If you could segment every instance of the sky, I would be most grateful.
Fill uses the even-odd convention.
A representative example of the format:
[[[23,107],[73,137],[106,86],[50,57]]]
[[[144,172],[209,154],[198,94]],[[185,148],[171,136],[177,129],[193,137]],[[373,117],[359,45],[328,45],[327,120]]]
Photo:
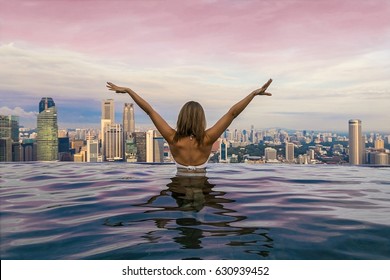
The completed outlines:
[[[124,102],[133,102],[129,96],[115,94],[104,87],[107,81],[133,89],[145,99],[174,127],[180,107],[189,100],[199,101],[205,109],[208,127],[212,126],[230,107],[271,78],[273,82],[269,89],[273,96],[257,96],[230,127],[264,129],[274,127],[316,130],[347,131],[349,119],[361,119],[364,131],[390,131],[390,0],[328,0],[188,1],[170,0],[166,1],[84,0],[0,0],[0,114],[12,114],[20,116],[20,124],[26,127],[35,127],[39,101],[43,97],[52,97],[57,105],[59,128],[79,128],[100,127],[101,100],[111,98],[115,99],[116,121],[120,124]],[[135,112],[136,126],[141,128],[154,127],[146,114],[137,106]]]

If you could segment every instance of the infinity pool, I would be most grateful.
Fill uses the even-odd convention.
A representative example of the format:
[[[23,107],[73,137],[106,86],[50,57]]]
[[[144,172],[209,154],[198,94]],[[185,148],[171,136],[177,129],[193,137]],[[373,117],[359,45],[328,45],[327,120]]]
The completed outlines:
[[[112,163],[89,164],[36,162],[32,163],[6,163],[0,165],[0,215],[1,259],[171,259],[284,259],[390,259],[390,168],[353,167],[349,166],[256,165],[242,164],[209,164],[207,177],[175,177],[175,165]]]

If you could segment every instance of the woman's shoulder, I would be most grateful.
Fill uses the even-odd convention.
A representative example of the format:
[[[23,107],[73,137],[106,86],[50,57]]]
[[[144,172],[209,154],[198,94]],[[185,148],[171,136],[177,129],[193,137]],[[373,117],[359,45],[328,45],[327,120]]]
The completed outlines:
[[[213,139],[213,137],[211,137],[211,135],[206,132],[208,131],[206,131],[203,138],[203,145],[206,146],[210,146],[214,144],[214,142],[218,139]]]

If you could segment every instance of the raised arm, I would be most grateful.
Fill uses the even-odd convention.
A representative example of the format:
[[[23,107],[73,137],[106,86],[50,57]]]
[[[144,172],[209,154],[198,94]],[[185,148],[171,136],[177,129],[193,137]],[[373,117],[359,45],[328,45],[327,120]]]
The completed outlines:
[[[273,94],[266,92],[268,87],[271,83],[273,79],[269,79],[262,87],[252,92],[247,96],[237,103],[231,107],[227,113],[219,120],[216,122],[217,123],[206,131],[206,141],[210,144],[214,143],[229,126],[232,122],[247,106],[253,99],[256,95],[263,95],[270,96]]]
[[[165,120],[154,110],[150,104],[141,97],[135,92],[129,88],[125,87],[120,87],[110,82],[107,82],[107,88],[112,91],[115,91],[116,93],[129,94],[134,101],[151,119],[157,129],[166,140],[169,144],[172,140],[173,142],[173,137],[175,133],[175,130],[169,126]]]

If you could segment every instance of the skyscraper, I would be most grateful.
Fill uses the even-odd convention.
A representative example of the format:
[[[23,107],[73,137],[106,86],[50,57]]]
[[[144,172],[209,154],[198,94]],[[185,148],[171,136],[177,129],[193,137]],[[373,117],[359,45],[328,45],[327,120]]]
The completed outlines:
[[[144,132],[134,132],[133,135],[135,141],[137,153],[137,162],[146,162],[146,133]]]
[[[105,159],[109,161],[119,161],[123,160],[124,154],[123,148],[124,148],[123,136],[123,132],[122,125],[120,124],[113,124],[105,126],[104,136],[105,138],[104,146],[105,154]]]
[[[0,115],[0,161],[12,161],[13,147],[13,143],[17,143],[19,139],[19,125],[17,116],[10,116]]]
[[[227,152],[228,148],[228,142],[224,139],[220,141],[220,145],[219,150],[220,151],[219,156],[219,162],[223,163],[227,163],[228,161],[228,156]]]
[[[102,105],[102,115],[101,119],[108,119],[112,121],[113,124],[115,121],[114,103],[114,100],[112,99],[106,99],[108,100],[103,100]]]
[[[22,145],[22,157],[21,161],[36,161],[37,159],[37,145],[35,140],[31,139],[24,139]]]
[[[98,140],[87,140],[87,162],[98,162],[98,147],[99,145]]]
[[[154,130],[148,130],[146,133],[146,162],[164,162],[164,139],[158,131]]]
[[[133,132],[132,134],[128,135],[127,139],[124,140],[124,146],[125,158],[126,162],[137,162],[137,146],[135,141],[136,141],[134,134]]]
[[[58,159],[61,161],[72,161],[72,157],[70,151],[70,144],[69,137],[67,136],[65,137],[58,137]]]
[[[102,100],[102,106],[101,127],[101,145],[102,149],[101,153],[103,157],[103,161],[106,157],[106,151],[105,136],[106,126],[108,126],[114,124],[115,120],[114,107],[114,100],[112,99]]]
[[[57,114],[57,110],[54,102],[52,98],[48,97],[43,97],[39,104],[39,113],[37,119],[37,161],[52,161],[58,159],[58,133]]]
[[[43,111],[49,109],[47,108],[55,107],[55,104],[52,98],[48,97],[43,97],[45,98],[42,98],[39,104],[39,113],[41,113]]]
[[[286,143],[286,147],[284,148],[286,148],[285,152],[286,160],[289,162],[293,162],[294,160],[294,144],[292,143]]]
[[[153,139],[153,162],[164,162],[164,139],[156,130]]]
[[[364,147],[362,135],[361,121],[357,119],[352,119],[354,120],[349,120],[349,163],[353,165],[359,165],[363,163],[363,159]]]
[[[146,162],[153,162],[154,154],[154,147],[153,143],[154,131],[152,130],[148,130],[146,133]]]
[[[124,104],[123,115],[123,128],[125,136],[125,138],[130,137],[131,133],[135,132],[135,128],[134,111],[134,107],[132,103],[126,103]]]

